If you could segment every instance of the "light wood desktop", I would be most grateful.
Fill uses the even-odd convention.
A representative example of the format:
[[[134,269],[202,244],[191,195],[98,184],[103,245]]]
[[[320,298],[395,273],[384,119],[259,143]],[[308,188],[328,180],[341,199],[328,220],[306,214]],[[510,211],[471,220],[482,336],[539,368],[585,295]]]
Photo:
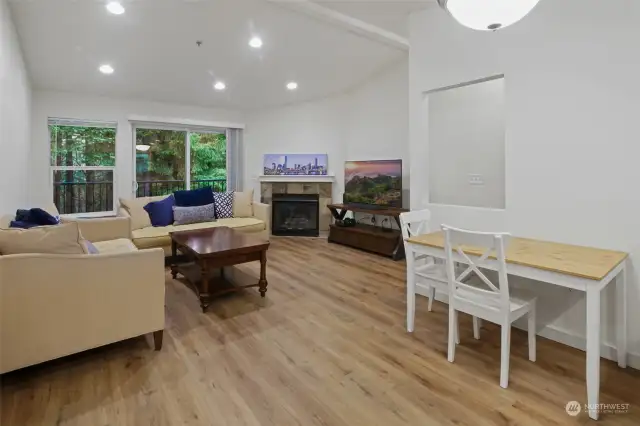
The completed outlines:
[[[624,252],[585,247],[531,239],[513,237],[506,250],[507,272],[513,275],[553,284],[585,292],[587,300],[586,322],[587,326],[586,362],[587,396],[590,418],[598,419],[598,411],[596,407],[599,401],[600,373],[600,335],[601,291],[616,278],[616,314],[617,354],[619,367],[626,367],[627,343],[626,268],[628,254]],[[428,234],[420,235],[408,239],[409,246],[417,253],[445,259],[444,235],[441,231]],[[490,258],[483,266],[488,269],[495,269],[495,260]],[[465,248],[465,253],[481,255],[480,251],[474,252],[474,248]],[[408,295],[408,303],[415,303],[414,294]],[[410,273],[407,280],[416,279]],[[460,258],[454,260],[464,263],[464,259]]]

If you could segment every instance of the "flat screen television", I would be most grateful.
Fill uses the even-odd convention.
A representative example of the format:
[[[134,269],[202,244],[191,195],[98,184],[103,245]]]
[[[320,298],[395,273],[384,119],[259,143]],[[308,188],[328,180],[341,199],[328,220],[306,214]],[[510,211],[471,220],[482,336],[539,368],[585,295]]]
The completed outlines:
[[[375,161],[345,161],[345,190],[343,198],[344,204],[384,208],[391,207],[402,208],[402,160],[377,160]]]

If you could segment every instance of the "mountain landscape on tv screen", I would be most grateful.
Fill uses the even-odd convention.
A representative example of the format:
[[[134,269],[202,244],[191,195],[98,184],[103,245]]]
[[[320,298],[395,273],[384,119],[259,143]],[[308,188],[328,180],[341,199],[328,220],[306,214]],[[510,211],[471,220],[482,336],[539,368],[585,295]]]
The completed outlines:
[[[371,204],[396,207],[401,207],[402,189],[401,162],[348,162],[346,165],[344,203],[350,203]]]

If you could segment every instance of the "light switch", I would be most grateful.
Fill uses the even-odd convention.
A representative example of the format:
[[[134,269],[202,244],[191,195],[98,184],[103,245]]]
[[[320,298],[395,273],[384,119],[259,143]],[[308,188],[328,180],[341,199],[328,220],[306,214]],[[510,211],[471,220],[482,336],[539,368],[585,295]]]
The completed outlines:
[[[482,175],[478,174],[469,174],[468,177],[468,181],[470,185],[484,185],[484,181]]]

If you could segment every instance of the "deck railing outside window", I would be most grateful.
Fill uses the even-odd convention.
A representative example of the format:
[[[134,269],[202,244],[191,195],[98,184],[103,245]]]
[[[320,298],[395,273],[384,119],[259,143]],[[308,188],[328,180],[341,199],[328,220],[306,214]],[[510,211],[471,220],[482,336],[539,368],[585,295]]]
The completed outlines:
[[[113,211],[113,182],[54,182],[54,200],[60,214],[76,214],[90,212]],[[164,181],[139,181],[136,193],[136,197],[142,197],[168,195],[176,191],[185,189],[185,182],[180,180],[168,180]],[[224,192],[226,188],[226,179],[199,180],[191,181],[190,189],[197,189],[211,186],[214,192]]]

